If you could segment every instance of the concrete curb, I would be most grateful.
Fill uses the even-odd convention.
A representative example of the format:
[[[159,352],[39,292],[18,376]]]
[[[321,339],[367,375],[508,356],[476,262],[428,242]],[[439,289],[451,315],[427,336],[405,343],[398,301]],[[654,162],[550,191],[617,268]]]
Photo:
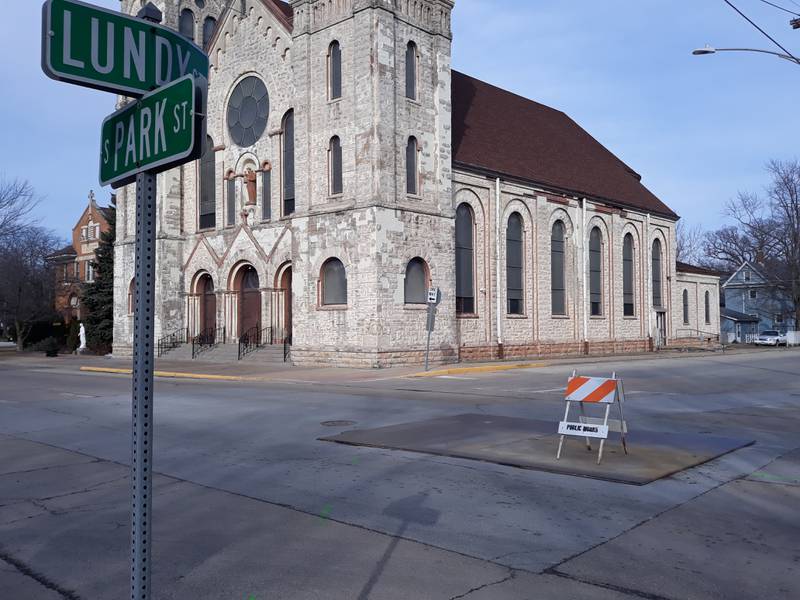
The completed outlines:
[[[239,376],[233,376],[189,373],[162,371],[155,371],[153,376],[164,378],[193,379],[201,380],[224,381],[246,381],[250,379]],[[83,366],[78,369],[83,372],[132,375],[132,370],[119,368],[95,367]]]
[[[485,365],[470,367],[462,367],[429,371],[408,375],[408,377],[416,377],[420,378],[462,374],[495,372],[519,369],[542,368],[549,366],[547,363],[539,362],[537,363],[505,364],[489,365]]]

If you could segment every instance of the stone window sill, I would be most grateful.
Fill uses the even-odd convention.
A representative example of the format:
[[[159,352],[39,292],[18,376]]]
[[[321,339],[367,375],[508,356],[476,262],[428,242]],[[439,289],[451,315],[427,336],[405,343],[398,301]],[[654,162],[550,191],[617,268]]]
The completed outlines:
[[[415,303],[413,304],[407,303],[405,304],[404,305],[404,310],[418,311],[427,310],[427,304],[419,304]]]
[[[530,317],[526,314],[506,314],[506,318],[508,319],[517,320],[525,320],[529,318]]]
[[[571,319],[570,315],[551,315],[552,320],[553,319],[562,320],[567,320]]]
[[[460,313],[456,315],[458,319],[478,319],[480,315],[473,313]]]
[[[319,305],[316,310],[323,311],[345,311],[348,309],[348,305]]]
[[[634,316],[623,316],[623,318],[624,320],[633,321],[639,320],[639,317],[636,315],[632,315]]]

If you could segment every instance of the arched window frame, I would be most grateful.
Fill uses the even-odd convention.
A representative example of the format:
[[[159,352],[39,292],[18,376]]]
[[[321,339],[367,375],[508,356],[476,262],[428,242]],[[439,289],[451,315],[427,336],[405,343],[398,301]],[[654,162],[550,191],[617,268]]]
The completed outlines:
[[[704,304],[705,324],[710,326],[711,320],[710,297],[710,292],[707,290],[704,295]]]
[[[406,48],[405,63],[405,94],[407,99],[417,101],[419,100],[419,66],[420,58],[418,46],[414,41],[409,41]]]
[[[237,209],[236,202],[236,177],[235,173],[232,169],[227,172],[225,179],[225,227],[231,227],[235,226]]]
[[[660,239],[656,238],[652,243],[651,252],[651,272],[652,302],[654,308],[663,308],[663,249]]]
[[[327,77],[328,101],[334,101],[342,98],[342,58],[341,45],[338,40],[333,40],[328,47],[327,62]]]
[[[341,140],[338,136],[334,136],[329,140],[328,155],[328,187],[330,196],[338,196],[343,194],[343,156]]]
[[[470,204],[463,202],[456,209],[456,241],[455,245],[456,251],[456,314],[476,314],[475,291],[475,273],[474,252],[475,230],[475,214]],[[464,219],[469,219],[465,223]]]
[[[604,302],[603,285],[604,281],[603,272],[603,235],[599,226],[595,226],[590,230],[589,241],[589,288],[590,316],[595,317],[603,316],[604,310]]]
[[[272,217],[271,205],[272,195],[272,166],[270,161],[263,161],[261,168],[261,190],[262,212],[262,221],[270,221]]]
[[[551,230],[551,258],[551,314],[554,316],[567,316],[566,264],[566,226],[563,220],[559,219],[553,223]]]
[[[282,192],[283,216],[289,216],[295,212],[295,135],[294,112],[291,108],[284,116],[282,120],[281,149],[282,181]]]
[[[335,257],[329,257],[322,265],[320,269],[319,284],[319,303],[320,307],[329,308],[346,308],[348,301],[347,270],[342,261]],[[342,279],[337,282],[329,279],[341,273]]]
[[[202,45],[204,49],[208,49],[208,48],[216,30],[217,25],[217,21],[215,17],[211,16],[207,16],[203,21],[202,36]]]
[[[635,258],[635,243],[633,234],[629,232],[623,237],[623,317],[635,317],[636,313],[636,295],[635,291],[636,273],[635,267],[636,263]]]
[[[689,297],[689,293],[688,289],[684,289],[682,293],[683,325],[690,325]]]
[[[213,139],[209,136],[206,137],[206,148],[199,162],[199,174],[200,188],[198,212],[198,229],[203,230],[214,229],[216,225],[216,159]]]
[[[418,139],[413,135],[408,138],[406,149],[406,172],[407,194],[411,196],[421,196],[420,147]]]
[[[524,221],[520,213],[515,211],[508,216],[506,231],[506,278],[507,314],[512,315],[524,315],[525,305],[524,299],[525,295],[525,264],[524,259],[525,255],[524,244],[525,238]]]
[[[430,285],[430,272],[426,261],[420,257],[414,257],[407,263],[405,272],[404,283],[404,304],[414,306],[425,306],[427,303],[427,291]],[[412,273],[412,268],[420,267],[418,271]],[[421,278],[417,281],[413,281],[416,276]]]
[[[179,17],[179,33],[190,40],[194,42],[195,38],[195,16],[192,10],[185,8],[181,10]]]

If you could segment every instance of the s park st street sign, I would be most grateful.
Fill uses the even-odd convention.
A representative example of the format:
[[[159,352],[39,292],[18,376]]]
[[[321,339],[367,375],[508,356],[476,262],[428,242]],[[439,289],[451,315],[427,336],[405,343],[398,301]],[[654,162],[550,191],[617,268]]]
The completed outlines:
[[[178,80],[136,100],[106,118],[102,125],[100,168],[100,185],[110,185],[115,188],[132,182],[138,173],[145,171],[156,173],[200,157],[205,137],[204,90],[198,88],[192,75],[186,75]]]
[[[74,0],[48,0],[43,4],[42,68],[49,77],[57,80],[128,96],[139,97],[188,74],[208,80],[209,58],[201,48],[176,32],[164,26]]]

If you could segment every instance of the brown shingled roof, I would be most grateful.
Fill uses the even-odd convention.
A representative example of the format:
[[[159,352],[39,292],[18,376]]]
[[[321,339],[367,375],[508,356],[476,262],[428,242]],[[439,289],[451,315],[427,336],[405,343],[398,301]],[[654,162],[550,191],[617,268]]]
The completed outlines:
[[[641,177],[562,112],[527,99],[453,70],[452,77],[453,160],[456,166],[470,167],[538,184],[544,187],[673,218],[678,216],[639,182]]]
[[[676,268],[677,272],[684,273],[706,275],[720,277],[724,274],[715,270],[686,263],[680,261],[676,261]]]

